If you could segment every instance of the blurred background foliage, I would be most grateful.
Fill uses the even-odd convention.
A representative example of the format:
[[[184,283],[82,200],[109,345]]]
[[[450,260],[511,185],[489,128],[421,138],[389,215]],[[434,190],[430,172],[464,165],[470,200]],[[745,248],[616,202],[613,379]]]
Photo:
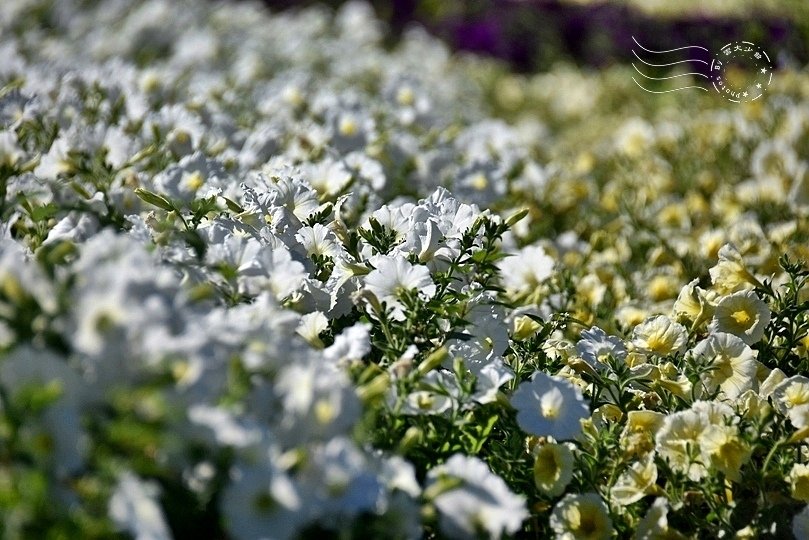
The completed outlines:
[[[515,70],[521,72],[545,71],[560,61],[598,68],[631,60],[632,35],[649,48],[666,49],[688,45],[699,45],[715,51],[728,42],[742,39],[753,42],[772,52],[777,66],[792,67],[805,66],[809,61],[809,3],[805,0],[620,0],[607,2],[595,0],[370,0],[379,17],[387,23],[390,31],[388,38],[393,43],[411,23],[420,23],[457,50],[480,53],[504,60]],[[294,9],[313,4],[342,5],[345,0],[264,0],[272,9]]]

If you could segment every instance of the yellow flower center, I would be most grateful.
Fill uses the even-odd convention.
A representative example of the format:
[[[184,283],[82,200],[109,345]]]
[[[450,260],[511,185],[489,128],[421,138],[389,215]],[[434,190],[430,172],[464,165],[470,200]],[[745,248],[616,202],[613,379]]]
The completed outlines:
[[[790,385],[785,391],[784,398],[785,403],[790,407],[800,406],[809,403],[809,386],[800,383]]]
[[[396,99],[399,104],[405,106],[409,106],[413,104],[415,100],[415,95],[413,91],[410,87],[406,86],[399,89],[396,96]]]
[[[339,131],[341,135],[348,137],[352,137],[356,135],[358,130],[358,126],[356,122],[353,118],[347,117],[342,119],[339,124]]]
[[[202,175],[199,171],[194,171],[185,178],[185,184],[190,190],[195,191],[202,187],[204,183],[204,179]]]
[[[470,183],[473,188],[477,190],[484,190],[488,185],[488,181],[485,175],[481,173],[478,173],[472,178]]]
[[[321,425],[329,424],[335,417],[337,412],[329,401],[322,399],[316,402],[314,406],[314,412],[317,422]]]
[[[751,315],[747,311],[743,310],[733,311],[730,316],[732,317],[737,324],[747,326],[751,323],[752,319]]]
[[[534,467],[534,472],[535,480],[542,483],[554,482],[558,477],[561,469],[561,465],[557,459],[556,453],[551,449],[541,451],[537,456]]]

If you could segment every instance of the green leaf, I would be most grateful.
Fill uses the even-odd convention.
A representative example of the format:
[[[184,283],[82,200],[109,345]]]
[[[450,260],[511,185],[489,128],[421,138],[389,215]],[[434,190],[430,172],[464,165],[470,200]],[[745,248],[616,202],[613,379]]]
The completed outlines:
[[[222,196],[225,201],[227,207],[230,211],[235,213],[240,214],[244,212],[244,208],[234,201],[226,197]]]
[[[32,208],[30,214],[31,218],[34,222],[38,222],[45,221],[49,219],[58,213],[59,209],[57,205],[53,203],[49,203],[45,205]]]
[[[133,191],[139,198],[148,203],[167,211],[174,211],[176,210],[173,204],[166,198],[158,194],[143,188],[138,188]]]

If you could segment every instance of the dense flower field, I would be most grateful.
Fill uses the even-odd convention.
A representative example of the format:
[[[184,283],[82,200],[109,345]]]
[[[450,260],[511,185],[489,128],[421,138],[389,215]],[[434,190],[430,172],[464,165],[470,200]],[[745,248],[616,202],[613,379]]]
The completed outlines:
[[[0,11],[0,534],[5,538],[436,538],[698,538],[809,537],[809,270],[801,260],[809,259],[809,74],[780,70],[763,100],[736,106],[715,95],[641,93],[624,66],[591,73],[564,65],[533,77],[511,75],[497,64],[455,56],[420,30],[410,30],[392,51],[381,46],[383,30],[366,4],[271,15],[257,5],[165,0],[3,0]]]

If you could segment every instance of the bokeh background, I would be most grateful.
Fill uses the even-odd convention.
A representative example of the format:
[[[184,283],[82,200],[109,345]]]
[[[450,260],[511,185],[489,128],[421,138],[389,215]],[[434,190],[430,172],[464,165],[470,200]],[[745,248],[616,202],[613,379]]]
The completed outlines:
[[[371,0],[377,15],[389,25],[389,42],[394,43],[404,30],[414,23],[419,23],[457,50],[468,51],[505,60],[514,70],[521,72],[545,71],[560,61],[598,68],[631,60],[632,35],[649,48],[666,49],[688,45],[699,45],[715,51],[727,42],[742,39],[754,42],[774,53],[776,66],[802,66],[809,62],[809,4],[804,0],[771,0],[759,1],[737,0],[691,0],[669,1],[623,0],[607,2],[595,0],[480,0],[458,1],[434,0]],[[265,0],[272,10],[297,9],[313,4],[342,5],[344,0],[299,1],[295,0]]]

